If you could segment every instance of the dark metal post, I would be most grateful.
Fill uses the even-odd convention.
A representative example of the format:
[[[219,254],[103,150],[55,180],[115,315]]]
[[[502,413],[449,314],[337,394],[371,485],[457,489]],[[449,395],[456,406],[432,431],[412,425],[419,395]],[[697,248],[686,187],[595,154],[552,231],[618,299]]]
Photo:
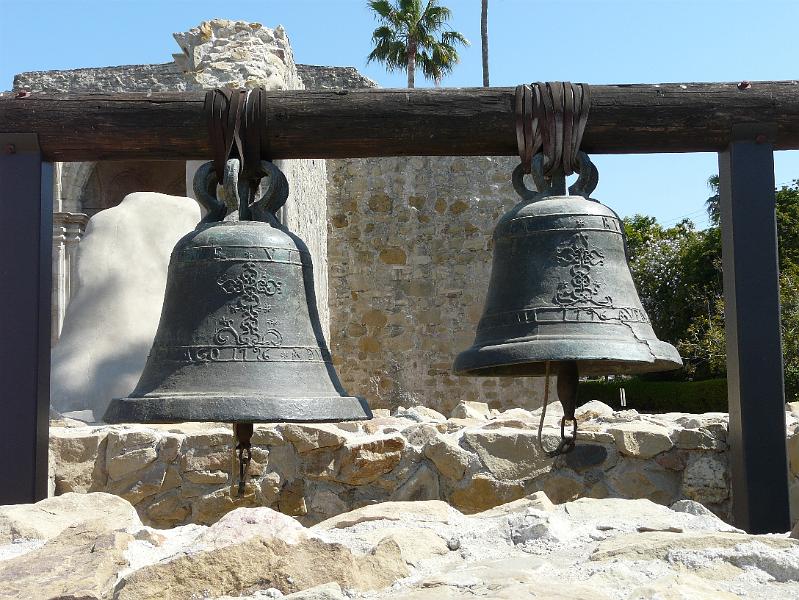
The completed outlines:
[[[0,221],[3,225],[3,234],[0,238],[0,399],[3,414],[0,420],[0,504],[30,503],[47,496],[48,468],[48,443],[52,250],[52,169],[50,163],[42,163],[36,134],[0,134]]]
[[[733,516],[735,525],[751,533],[785,532],[790,529],[783,368],[781,341],[773,150],[767,128],[752,128],[747,126],[719,157],[720,188],[729,408],[729,435]]]

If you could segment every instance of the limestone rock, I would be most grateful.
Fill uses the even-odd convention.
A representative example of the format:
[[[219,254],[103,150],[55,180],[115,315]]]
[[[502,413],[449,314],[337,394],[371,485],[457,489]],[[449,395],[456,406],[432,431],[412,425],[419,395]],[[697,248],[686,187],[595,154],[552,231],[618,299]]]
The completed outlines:
[[[133,503],[147,524],[162,527],[186,523],[213,523],[227,512],[242,506],[271,506],[312,525],[354,507],[377,501],[445,498],[468,513],[484,511],[540,490],[558,504],[580,497],[647,498],[668,506],[681,497],[703,502],[724,519],[731,510],[726,449],[710,449],[709,439],[724,445],[725,417],[716,414],[612,415],[614,422],[607,425],[600,416],[581,427],[582,441],[573,452],[553,460],[541,454],[529,410],[512,409],[479,421],[472,419],[421,422],[399,417],[376,418],[379,435],[365,433],[366,420],[353,431],[330,425],[279,425],[255,428],[261,437],[254,447],[247,494],[241,500],[230,495],[235,456],[230,428],[216,424],[134,425],[97,427],[57,428],[51,441],[53,476],[59,490],[100,490],[114,493]],[[645,435],[665,429],[678,444],[647,459],[629,456],[617,449],[614,436],[607,431],[640,428]],[[790,485],[793,515],[799,514],[799,485]],[[545,446],[555,446],[558,432],[545,426]],[[692,448],[680,448],[685,431],[698,435]],[[590,435],[606,437],[610,443],[591,442]]]
[[[575,416],[580,422],[612,415],[614,411],[612,407],[598,400],[592,400],[578,407],[575,412]]]
[[[178,524],[184,523],[191,514],[191,500],[180,495],[179,491],[175,490],[150,501],[145,501],[144,505],[139,505],[145,520],[148,524],[158,527],[172,527]]]
[[[674,446],[670,431],[664,427],[642,421],[631,424],[623,423],[607,429],[614,437],[618,448],[624,454],[638,458],[645,459],[651,458],[660,453],[669,450]]]
[[[670,506],[671,510],[678,512],[682,512],[698,516],[703,516],[713,518],[718,518],[714,513],[698,502],[688,499],[684,499],[676,502]]]
[[[366,532],[358,536],[373,545],[377,544],[389,538],[399,546],[402,556],[406,563],[413,566],[418,566],[421,561],[448,554],[450,551],[445,540],[439,535],[430,529],[415,527],[405,527],[401,528],[389,527]]]
[[[55,494],[63,494],[69,492],[77,492],[84,493],[92,491],[101,478],[101,465],[105,455],[100,445],[106,437],[103,432],[84,427],[74,428],[51,427],[49,441],[50,455],[53,460],[55,487]]]
[[[519,407],[515,407],[498,413],[494,418],[498,421],[512,421],[523,422],[537,425],[538,421],[537,416],[530,411]]]
[[[330,489],[318,489],[311,499],[310,504],[311,511],[317,516],[317,520],[321,520],[335,515],[347,512],[348,508],[346,503],[340,496]]]
[[[706,577],[715,575],[719,579],[744,573],[762,580],[771,580],[782,583],[799,581],[799,542],[789,547],[776,547],[771,544],[770,536],[751,537],[746,542],[737,544],[733,547],[719,548],[711,546],[703,549],[685,549],[677,548],[669,551],[668,558],[670,563],[696,569]]]
[[[145,498],[151,497],[160,492],[168,492],[179,484],[179,480],[168,481],[166,477],[168,468],[166,464],[153,462],[141,470],[130,473],[118,480],[109,479],[104,489],[111,493],[118,495],[135,505]]]
[[[387,597],[393,600],[458,600],[471,597],[504,600],[538,599],[543,600],[610,600],[613,596],[606,594],[604,590],[579,582],[570,582],[565,586],[563,579],[547,572],[547,562],[540,557],[528,556],[513,556],[513,557],[490,560],[480,560],[426,577],[415,588]]]
[[[258,501],[253,489],[241,496],[236,495],[231,488],[225,487],[204,495],[194,500],[191,505],[191,521],[198,524],[209,525],[216,522],[224,515],[238,508],[254,508],[258,506]]]
[[[740,600],[740,596],[724,590],[707,579],[687,573],[681,573],[656,579],[644,585],[636,586],[625,600]]]
[[[292,593],[333,581],[346,588],[365,590],[380,589],[409,574],[398,545],[390,540],[382,542],[366,555],[355,554],[343,545],[310,538],[291,544],[280,539],[255,537],[231,546],[181,555],[169,561],[146,566],[123,577],[116,587],[114,600],[161,600],[165,598],[184,600],[199,597],[216,597],[234,593],[239,595],[268,587],[275,588],[286,594]]]
[[[391,433],[400,431],[407,426],[407,421],[389,415],[377,414],[373,411],[374,418],[370,420],[363,422],[363,431],[368,434]]]
[[[678,473],[663,467],[655,462],[630,459],[624,459],[606,474],[605,481],[613,490],[613,495],[620,498],[637,499],[645,498],[664,505],[669,505],[677,499],[680,487],[680,477]]]
[[[487,424],[486,420],[481,418],[462,418],[452,417],[445,423],[439,424],[439,431],[442,433],[453,433],[465,429],[483,427]]]
[[[237,544],[255,537],[266,539],[274,537],[290,544],[294,544],[308,537],[306,529],[291,517],[266,507],[241,507],[226,514],[199,536],[195,542],[196,546],[205,550],[220,548]]]
[[[530,508],[542,511],[550,511],[555,509],[555,505],[552,503],[544,492],[538,491],[523,498],[506,503],[476,514],[473,516],[481,518],[490,518],[504,516],[514,513],[521,512],[525,512]]]
[[[416,405],[407,408],[401,407],[395,412],[394,416],[398,418],[403,418],[419,422],[442,422],[446,421],[446,417],[439,412],[429,407]]]
[[[586,490],[585,481],[583,477],[574,472],[567,469],[563,469],[556,472],[550,472],[539,478],[535,482],[536,487],[543,491],[549,499],[556,504],[572,501],[584,495]]]
[[[406,445],[404,437],[394,436],[371,438],[360,440],[353,440],[334,452],[324,449],[308,452],[303,467],[304,476],[354,485],[363,485],[374,481],[391,470],[399,463]]]
[[[401,434],[411,446],[422,448],[439,435],[439,431],[435,423],[416,423],[401,430]]]
[[[646,499],[630,500],[615,498],[594,499],[590,498],[583,498],[560,506],[564,513],[568,515],[575,527],[583,526],[621,532],[668,531],[740,533],[737,529],[725,523],[713,514],[694,514],[687,512],[678,512]]]
[[[420,522],[436,522],[447,523],[459,515],[458,511],[449,506],[446,502],[434,500],[432,501],[402,502],[385,502],[378,504],[370,505],[339,515],[315,525],[312,529],[341,529],[350,527],[363,522],[384,520],[391,521],[410,519]]]
[[[535,540],[543,540],[549,542],[560,543],[573,538],[575,534],[568,521],[558,514],[552,511],[544,511],[528,507],[524,512],[511,514],[508,518],[508,524],[510,531],[510,537],[514,544],[523,544]]]
[[[457,481],[462,479],[470,463],[471,455],[447,437],[443,436],[436,436],[433,440],[429,441],[424,448],[424,453],[435,465],[438,470],[444,477]]]
[[[128,451],[123,454],[117,455],[107,461],[107,470],[110,477],[117,480],[129,474],[140,470],[146,467],[157,459],[157,453],[155,447],[146,447]]]
[[[340,585],[334,581],[287,595],[283,596],[283,600],[347,600],[348,597],[343,594]]]
[[[438,500],[440,497],[440,488],[438,474],[429,464],[425,462],[420,465],[407,480],[406,480],[392,493],[390,499],[393,501],[421,501]]]
[[[175,62],[184,73],[186,78],[200,90],[227,85],[237,88],[243,85],[250,88],[261,86],[271,90],[290,89],[302,89],[303,85],[297,74],[289,41],[282,27],[271,29],[256,23],[213,18],[186,32],[173,34],[183,53],[175,56]]]
[[[741,544],[755,540],[771,548],[779,550],[798,548],[799,541],[773,536],[750,536],[740,533],[677,533],[658,531],[623,535],[601,542],[591,556],[591,560],[597,561],[616,560],[667,560],[670,553],[677,551],[733,548]]]
[[[281,512],[287,515],[296,516],[303,516],[307,514],[307,504],[305,498],[305,483],[303,479],[296,479],[283,486],[278,499],[278,507]]]
[[[250,442],[255,446],[277,446],[285,443],[285,439],[282,434],[279,425],[271,424],[266,425],[256,425],[254,428],[253,435]]]
[[[600,425],[595,424],[591,422],[584,423],[580,422],[579,425],[579,439],[582,441],[606,444],[615,444],[615,439],[613,435],[602,429]]]
[[[536,433],[511,429],[503,429],[488,431],[466,431],[463,438],[475,451],[491,474],[499,480],[517,480],[523,478],[534,477],[543,473],[551,468],[552,459],[543,454],[538,446]]]
[[[462,401],[451,411],[450,416],[452,418],[459,418],[484,420],[489,418],[490,414],[490,410],[488,404],[483,402]]]
[[[341,430],[333,425],[325,424],[288,424],[282,427],[283,437],[293,443],[298,453],[303,453],[322,448],[336,449],[345,443],[347,438],[342,434]]]
[[[70,526],[39,548],[16,558],[0,562],[0,595],[4,599],[30,600],[34,598],[38,600],[104,600],[115,583],[118,572],[128,564],[124,554],[128,546],[134,539],[132,535],[119,531],[109,531],[103,523],[98,529],[93,522],[84,522]]]
[[[799,476],[799,431],[794,431],[792,436],[790,433],[787,442],[787,448],[789,463],[790,472],[795,476]]]
[[[682,491],[688,498],[705,503],[718,503],[727,499],[730,495],[727,477],[727,458],[714,452],[691,453],[683,475]]]
[[[558,401],[554,401],[550,400],[549,404],[546,406],[545,417],[545,421],[556,421],[559,423],[562,416],[564,416],[564,412],[562,404]],[[540,421],[540,417],[543,410],[543,406],[541,406],[532,411],[531,414],[537,422]]]
[[[482,512],[499,505],[507,503],[522,498],[525,494],[524,486],[517,482],[498,481],[485,474],[477,474],[467,480],[465,486],[454,489],[450,496],[450,501],[454,507],[467,514]]]
[[[99,492],[86,494],[70,492],[63,495],[45,499],[34,504],[27,504],[0,506],[0,544],[29,539],[48,540],[57,536],[67,528],[91,520],[95,531],[121,529],[128,527],[141,526],[141,522],[134,508],[126,501],[114,495]]]
[[[597,417],[596,420],[601,423],[609,424],[630,423],[641,421],[643,417],[634,409],[629,409],[625,410],[615,411],[612,414],[604,416]]]
[[[677,441],[677,447],[682,449],[697,450],[708,450],[721,451],[727,448],[726,441],[716,438],[710,430],[703,428],[693,428],[691,429],[684,429],[680,431]]]
[[[118,206],[99,212],[90,220],[77,252],[78,291],[68,306],[60,339],[52,352],[51,387],[51,405],[60,412],[91,409],[96,420],[101,419],[111,398],[126,396],[134,387],[141,373],[159,321],[165,286],[169,256],[176,242],[196,225],[200,217],[199,206],[192,199],[149,192],[129,194]]]

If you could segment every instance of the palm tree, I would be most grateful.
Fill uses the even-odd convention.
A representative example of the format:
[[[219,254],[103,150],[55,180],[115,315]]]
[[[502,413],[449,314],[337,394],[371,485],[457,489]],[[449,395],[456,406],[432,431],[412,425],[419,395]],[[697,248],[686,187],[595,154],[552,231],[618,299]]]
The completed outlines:
[[[443,31],[438,39],[435,35],[444,27],[451,16],[451,12],[448,8],[438,5],[438,0],[389,0],[369,0],[368,5],[375,13],[381,25],[374,30],[372,37],[374,48],[368,57],[367,62],[376,61],[383,62],[389,71],[406,70],[409,89],[414,87],[416,69],[420,67],[425,77],[434,80],[438,86],[443,77],[450,73],[459,60],[456,44],[469,45],[468,40],[460,33],[450,30]]]
[[[708,186],[714,194],[705,201],[705,207],[710,221],[713,226],[718,226],[720,223],[720,195],[719,188],[720,182],[719,175],[714,175],[709,177],[707,182]]]
[[[488,0],[481,0],[481,25],[482,59],[483,85],[485,87],[489,87],[489,75],[488,52],[488,32],[487,28],[488,16]]]

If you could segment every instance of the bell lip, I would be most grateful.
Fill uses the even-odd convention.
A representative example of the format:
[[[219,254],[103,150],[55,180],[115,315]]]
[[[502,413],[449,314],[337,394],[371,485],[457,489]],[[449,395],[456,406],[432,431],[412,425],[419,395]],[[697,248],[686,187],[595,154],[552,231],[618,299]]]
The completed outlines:
[[[578,363],[580,375],[635,374],[674,370],[681,368],[684,364],[677,350],[671,344],[656,339],[638,342],[614,341],[610,344],[593,339],[570,338],[569,342],[579,342],[582,346],[572,353],[564,352],[563,340],[544,340],[540,339],[513,341],[499,345],[491,344],[471,347],[457,356],[453,365],[453,374],[461,376],[488,377],[493,376],[499,377],[545,376],[545,362],[574,361]],[[489,371],[498,367],[520,365],[531,364],[529,373],[493,373]]]
[[[302,423],[356,421],[373,419],[373,415],[365,399],[357,396],[332,396],[292,398],[263,396],[220,396],[216,394],[175,394],[117,398],[111,401],[103,417],[103,421],[110,424],[125,423],[144,423],[163,424],[187,422],[264,423]],[[238,418],[230,418],[233,413]]]

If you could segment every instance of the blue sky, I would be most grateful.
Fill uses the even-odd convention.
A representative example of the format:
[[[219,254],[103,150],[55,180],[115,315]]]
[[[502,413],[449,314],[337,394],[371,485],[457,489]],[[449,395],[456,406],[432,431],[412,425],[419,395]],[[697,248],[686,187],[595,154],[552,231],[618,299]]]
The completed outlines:
[[[596,84],[701,81],[777,80],[799,78],[796,32],[799,4],[794,0],[489,0],[489,20],[491,85],[506,86],[538,80],[566,80]],[[215,17],[258,21],[269,27],[282,24],[289,34],[298,63],[353,66],[385,87],[403,87],[403,74],[387,74],[380,64],[365,65],[375,22],[364,0],[234,0],[210,2],[205,0],[0,0],[0,89],[10,89],[14,73],[22,71],[165,62],[179,49],[170,35]],[[705,180],[717,170],[716,154],[594,156],[601,175],[595,197],[627,216],[639,212],[654,215],[668,225],[687,215],[701,226],[707,224],[702,202],[709,195]],[[452,26],[472,41],[452,75],[443,81],[445,86],[480,86],[480,0],[441,0],[453,10]],[[799,177],[799,152],[776,152],[776,180],[779,185]],[[417,85],[424,85],[417,74]]]

